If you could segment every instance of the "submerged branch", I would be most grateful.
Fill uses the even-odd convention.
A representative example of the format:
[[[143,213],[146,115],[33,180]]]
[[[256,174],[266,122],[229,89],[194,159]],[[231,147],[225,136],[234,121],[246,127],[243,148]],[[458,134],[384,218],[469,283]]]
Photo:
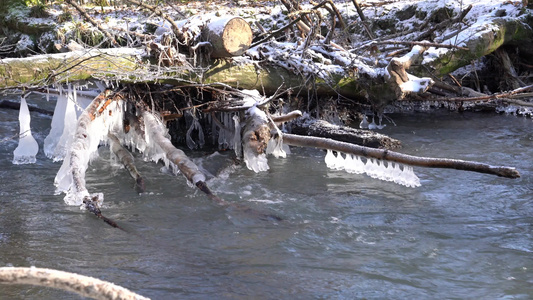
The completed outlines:
[[[138,193],[143,193],[145,190],[145,184],[143,178],[136,168],[134,163],[134,159],[132,154],[122,146],[118,138],[114,134],[108,133],[108,138],[110,143],[110,147],[113,153],[117,156],[118,160],[122,163],[129,173],[132,178],[135,179],[135,188]]]
[[[502,166],[493,166],[486,164],[476,162],[453,159],[421,157],[404,154],[387,150],[371,148],[325,138],[302,136],[291,134],[283,134],[283,141],[289,145],[304,147],[312,147],[324,149],[328,149],[345,153],[406,164],[406,165],[436,168],[444,168],[453,169],[476,172],[495,175],[508,178],[517,178],[521,176],[515,168]]]

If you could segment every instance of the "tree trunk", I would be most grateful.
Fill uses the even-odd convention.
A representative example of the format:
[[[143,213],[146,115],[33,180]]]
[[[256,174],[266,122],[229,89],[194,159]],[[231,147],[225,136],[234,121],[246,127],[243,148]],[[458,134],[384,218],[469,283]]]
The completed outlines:
[[[253,34],[250,25],[243,19],[239,17],[227,17],[223,18],[217,19],[208,24],[205,33],[206,40],[210,42],[212,47],[211,57],[218,58],[236,56],[242,55],[251,45]]]

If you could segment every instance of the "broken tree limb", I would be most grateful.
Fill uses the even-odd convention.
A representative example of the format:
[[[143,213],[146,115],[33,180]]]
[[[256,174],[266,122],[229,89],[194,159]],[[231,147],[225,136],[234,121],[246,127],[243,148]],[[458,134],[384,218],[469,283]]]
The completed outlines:
[[[293,134],[283,134],[283,142],[289,145],[304,147],[313,147],[323,149],[327,149],[365,157],[395,162],[413,166],[427,167],[432,168],[444,168],[469,171],[494,175],[509,178],[517,178],[521,176],[515,168],[502,166],[493,166],[486,164],[476,162],[453,159],[439,158],[419,157],[400,153],[387,150],[371,148],[325,138],[295,135]]]
[[[419,59],[427,48],[416,44],[409,53],[399,58],[393,58],[390,62],[386,69],[390,77],[390,81],[395,87],[396,95],[398,100],[402,100],[410,93],[422,93],[428,90],[434,83],[432,79],[427,77],[421,78],[416,77],[407,73],[406,70],[409,69],[412,64]]]
[[[32,268],[18,267],[0,267],[0,284],[25,284],[53,288],[78,294],[78,295],[95,299],[135,300],[147,300],[149,299],[133,292],[125,288],[116,285],[110,282],[105,281],[92,277],[52,269],[31,267]]]
[[[145,190],[145,184],[143,178],[135,166],[134,161],[133,155],[127,150],[122,146],[118,138],[112,133],[108,133],[108,138],[110,143],[110,147],[113,153],[117,156],[118,160],[122,163],[131,176],[135,181],[135,190],[139,193],[143,193]]]
[[[308,120],[300,120],[293,122],[291,127],[292,133],[300,135],[317,136],[315,137],[330,138],[336,140],[373,148],[390,149],[394,149],[401,148],[401,142],[397,140],[376,132],[368,130],[357,129],[345,126],[335,125],[323,120]]]

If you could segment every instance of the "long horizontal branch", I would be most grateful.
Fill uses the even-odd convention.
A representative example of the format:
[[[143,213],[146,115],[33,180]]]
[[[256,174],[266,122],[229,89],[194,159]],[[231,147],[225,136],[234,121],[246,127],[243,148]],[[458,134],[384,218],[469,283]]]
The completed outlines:
[[[344,142],[336,141],[331,139],[290,134],[283,134],[283,142],[289,145],[304,147],[312,147],[337,151],[372,158],[396,162],[414,166],[428,167],[433,168],[445,168],[476,172],[495,175],[508,178],[517,178],[521,176],[515,168],[502,166],[493,166],[486,164],[476,162],[453,159],[421,157],[404,154],[388,150],[378,149],[361,146]]]

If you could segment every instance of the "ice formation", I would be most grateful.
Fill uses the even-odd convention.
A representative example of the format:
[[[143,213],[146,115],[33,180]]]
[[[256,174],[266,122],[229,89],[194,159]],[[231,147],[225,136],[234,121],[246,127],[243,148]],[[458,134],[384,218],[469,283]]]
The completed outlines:
[[[192,123],[187,131],[186,136],[186,140],[187,146],[191,149],[202,148],[205,143],[204,135],[203,130],[200,123],[196,117],[193,117]],[[193,130],[197,130],[198,134],[198,139],[196,143],[193,139],[192,134]]]
[[[241,127],[238,114],[233,116],[235,132],[234,133],[233,148],[235,152],[236,157],[241,157],[242,153],[242,147],[241,142],[242,144],[241,133]]]
[[[92,120],[90,113],[88,111],[84,111],[78,120],[73,139],[67,152],[62,165],[57,174],[54,181],[57,193],[65,192],[64,202],[69,205],[82,205],[84,197],[97,197],[99,202],[103,201],[103,194],[96,194],[90,195],[85,186],[85,172],[91,159],[97,156],[97,150],[100,143],[107,140],[107,135],[109,131],[122,131],[122,124],[123,116],[122,101],[115,101],[104,110],[102,114]]]
[[[346,154],[344,158],[339,151],[336,156],[333,151],[328,149],[325,158],[325,162],[328,168],[336,170],[344,170],[349,173],[358,174],[362,174],[364,173],[370,177],[386,181],[390,181],[409,187],[416,187],[420,186],[420,181],[414,172],[412,166],[404,165],[397,163],[371,158],[366,158],[366,163],[363,163],[362,158],[356,155]]]
[[[261,127],[267,126],[268,120],[267,114],[257,107],[256,96],[259,94],[258,91],[242,91],[250,96],[244,98],[245,105],[251,107],[246,111],[247,121],[243,131],[243,157],[247,168],[256,172],[267,171],[269,168],[266,153],[258,153],[256,144],[252,146],[250,142],[251,136],[255,136],[257,131],[267,129]],[[255,142],[259,143],[256,136],[254,138]]]
[[[32,135],[30,126],[31,118],[27,104],[24,96],[22,96],[21,99],[19,114],[19,123],[20,127],[19,134],[19,142],[17,148],[13,151],[14,157],[12,163],[15,164],[28,164],[36,162],[36,155],[38,151],[39,147],[37,142]]]

